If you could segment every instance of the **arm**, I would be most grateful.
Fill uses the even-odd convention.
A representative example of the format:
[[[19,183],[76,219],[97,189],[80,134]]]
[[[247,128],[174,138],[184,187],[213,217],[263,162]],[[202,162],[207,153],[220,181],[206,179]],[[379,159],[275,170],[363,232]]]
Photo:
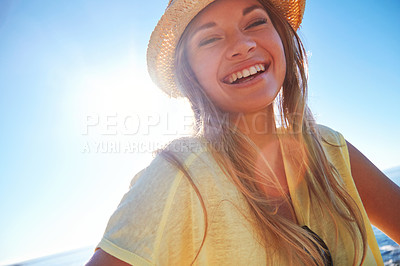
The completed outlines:
[[[358,191],[371,223],[380,229],[392,239],[396,242],[400,244],[400,213],[399,209],[400,203],[400,188],[388,178],[370,161],[359,151],[354,146],[347,142],[349,152],[352,175]]]
[[[86,265],[87,266],[102,266],[100,265],[109,266],[124,266],[129,265],[129,264],[122,261],[111,255],[110,255],[101,249],[97,249],[93,256],[90,260]]]

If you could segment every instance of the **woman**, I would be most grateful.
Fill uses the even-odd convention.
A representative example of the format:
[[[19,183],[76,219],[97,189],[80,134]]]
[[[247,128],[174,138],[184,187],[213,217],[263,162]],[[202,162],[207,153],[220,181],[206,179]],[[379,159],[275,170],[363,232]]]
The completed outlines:
[[[148,47],[148,62],[150,74],[157,85],[170,95],[188,97],[195,115],[196,131],[195,137],[176,140],[159,153],[151,165],[137,175],[132,182],[131,190],[126,194],[110,220],[103,238],[89,265],[191,265],[291,265],[383,265],[370,221],[388,234],[395,241],[400,242],[399,213],[393,214],[391,210],[400,204],[400,190],[337,132],[315,124],[306,103],[307,85],[305,52],[296,31],[301,22],[305,1],[251,0],[210,0],[198,1],[172,0],[153,33]]]

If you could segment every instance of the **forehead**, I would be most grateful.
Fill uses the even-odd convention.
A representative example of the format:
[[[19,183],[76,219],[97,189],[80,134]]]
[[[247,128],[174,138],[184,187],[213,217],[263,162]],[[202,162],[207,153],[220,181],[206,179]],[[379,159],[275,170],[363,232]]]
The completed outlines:
[[[253,6],[257,6],[262,7],[260,3],[256,0],[217,0],[210,4],[199,13],[192,21],[193,25],[199,21],[203,21],[209,19],[215,19],[219,18],[223,15],[230,14],[234,15],[235,14],[239,14],[246,15],[242,12],[247,8],[249,8]]]

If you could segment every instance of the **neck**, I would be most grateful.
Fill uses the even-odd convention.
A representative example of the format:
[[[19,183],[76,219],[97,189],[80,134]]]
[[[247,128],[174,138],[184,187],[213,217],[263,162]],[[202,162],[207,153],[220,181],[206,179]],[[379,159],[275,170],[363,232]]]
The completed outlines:
[[[255,113],[239,113],[234,115],[231,120],[243,134],[247,135],[258,147],[262,147],[276,141],[277,138],[273,108],[270,104],[266,109]]]

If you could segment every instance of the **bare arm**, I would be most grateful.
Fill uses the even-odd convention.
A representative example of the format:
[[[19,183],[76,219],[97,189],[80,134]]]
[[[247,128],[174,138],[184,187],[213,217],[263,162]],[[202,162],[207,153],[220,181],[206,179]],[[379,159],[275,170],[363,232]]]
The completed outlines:
[[[397,243],[400,243],[400,187],[398,186],[387,177],[370,161],[359,151],[354,146],[347,142],[350,157],[351,169],[352,175],[364,206],[371,223],[373,224],[381,230]]]
[[[107,253],[101,249],[98,249],[90,260],[86,265],[87,266],[102,266],[100,265],[109,266],[124,266],[129,265],[129,264],[118,259]]]

